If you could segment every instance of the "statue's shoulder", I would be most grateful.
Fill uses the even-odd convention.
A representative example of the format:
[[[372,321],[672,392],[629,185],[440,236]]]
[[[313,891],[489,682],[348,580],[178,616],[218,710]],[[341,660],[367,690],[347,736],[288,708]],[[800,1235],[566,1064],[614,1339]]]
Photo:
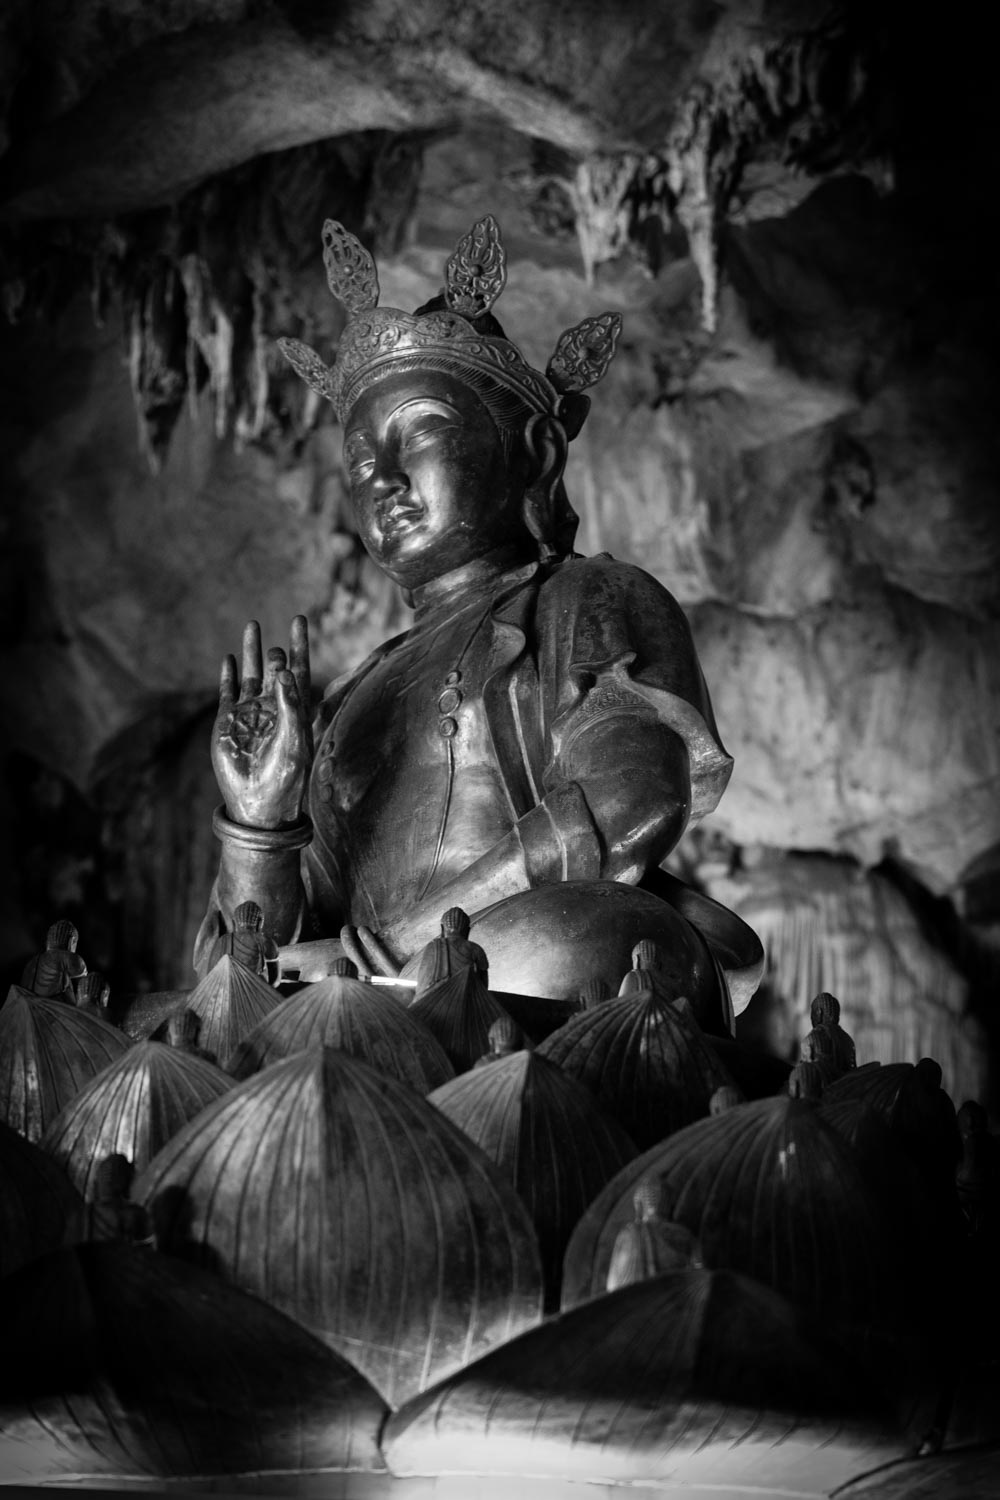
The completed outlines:
[[[683,618],[681,607],[671,593],[652,575],[635,564],[618,560],[607,552],[588,557],[573,555],[555,566],[540,585],[539,603],[544,609],[573,610],[589,607],[630,613],[649,610]]]

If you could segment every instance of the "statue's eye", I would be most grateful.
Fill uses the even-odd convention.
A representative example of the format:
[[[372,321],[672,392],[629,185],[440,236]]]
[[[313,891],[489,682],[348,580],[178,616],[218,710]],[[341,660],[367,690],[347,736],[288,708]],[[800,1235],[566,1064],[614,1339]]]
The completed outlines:
[[[453,430],[455,424],[443,417],[427,416],[402,435],[402,445],[408,449],[420,448],[431,444],[444,433]]]
[[[374,468],[374,459],[370,453],[362,449],[346,455],[348,475],[352,481],[361,480],[369,477]]]

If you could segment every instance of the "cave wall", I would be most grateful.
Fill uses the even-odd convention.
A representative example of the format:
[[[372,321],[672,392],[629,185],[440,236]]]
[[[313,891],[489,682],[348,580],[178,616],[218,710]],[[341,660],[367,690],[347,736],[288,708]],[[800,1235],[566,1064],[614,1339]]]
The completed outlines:
[[[296,610],[309,615],[320,682],[353,664],[405,621],[404,607],[364,557],[351,527],[334,420],[283,369],[273,341],[288,332],[329,350],[341,325],[322,278],[318,227],[332,213],[375,247],[385,302],[411,309],[434,292],[453,242],[483,211],[497,214],[509,249],[509,283],[498,310],[509,333],[542,367],[562,328],[608,307],[623,312],[622,346],[569,462],[568,490],[581,515],[580,550],[610,552],[651,569],[688,609],[735,774],[711,827],[747,870],[750,850],[821,851],[848,859],[859,876],[889,858],[934,895],[962,900],[964,877],[1000,843],[996,289],[988,257],[994,207],[978,189],[992,124],[987,85],[970,53],[887,7],[589,4],[266,6],[193,0],[165,8],[47,2],[6,12],[6,155],[0,159],[4,405],[0,417],[6,529],[2,598],[10,753],[3,942],[12,956],[37,939],[38,905],[47,890],[85,906],[99,884],[116,914],[101,941],[130,957],[126,982],[140,988],[182,981],[186,947],[212,862],[207,734],[218,661],[251,615],[279,642]],[[105,852],[82,862],[77,845],[84,825]]]

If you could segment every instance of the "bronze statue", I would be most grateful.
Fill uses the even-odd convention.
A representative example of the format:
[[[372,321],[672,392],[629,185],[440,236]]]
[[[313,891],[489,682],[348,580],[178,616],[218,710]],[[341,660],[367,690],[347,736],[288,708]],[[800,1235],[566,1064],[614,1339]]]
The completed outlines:
[[[355,238],[330,220],[323,231],[329,285],[349,313],[333,368],[295,340],[282,340],[283,351],[312,388],[331,401],[345,429],[344,454],[357,526],[368,553],[415,607],[413,625],[328,689],[313,723],[306,620],[293,621],[290,648],[263,652],[257,624],[245,628],[241,676],[233,656],[225,659],[212,754],[223,799],[213,825],[222,845],[220,872],[195,954],[201,972],[237,905],[253,897],[279,945],[343,933],[343,952],[390,976],[438,935],[442,913],[456,906],[470,913],[500,989],[570,1000],[596,971],[617,985],[635,942],[645,935],[673,948],[678,928],[695,948],[705,994],[691,999],[702,1018],[725,1030],[730,1009],[719,963],[751,994],[763,959],[756,939],[739,919],[661,872],[660,866],[689,823],[715,807],[730,774],[685,616],[662,585],[635,566],[572,552],[577,520],[562,483],[567,451],[590,409],[584,390],[601,378],[613,356],[622,321],[616,313],[586,319],[562,335],[544,374],[528,365],[490,311],[506,282],[505,255],[496,222],[486,216],[462,240],[447,264],[445,292],[411,314],[381,306],[375,262]],[[555,884],[568,894],[554,909],[543,898]]]
[[[658,1179],[651,1176],[641,1180],[633,1195],[635,1218],[620,1229],[614,1243],[606,1278],[606,1289],[610,1291],[669,1272],[685,1270],[703,1265],[700,1246],[695,1236],[684,1226],[665,1219],[661,1212],[661,1191]]]
[[[74,983],[87,973],[87,964],[77,952],[78,931],[72,922],[63,919],[50,926],[46,935],[45,950],[30,959],[24,970],[21,981],[22,987],[37,995],[49,998],[60,998],[75,1004]]]
[[[91,970],[78,979],[75,986],[75,1003],[80,1010],[87,1014],[94,1015],[101,1019],[110,1021],[109,1011],[110,1001],[110,986],[105,976],[95,970]]]
[[[826,991],[815,996],[810,1006],[810,1017],[812,1028],[803,1040],[801,1047],[801,1060],[815,1064],[823,1073],[825,1083],[830,1082],[857,1067],[855,1041],[840,1024],[840,1004],[836,997]]]
[[[467,967],[474,967],[486,983],[488,976],[488,959],[482,947],[469,939],[470,917],[461,908],[455,907],[445,912],[441,919],[440,936],[431,940],[421,952],[416,972],[416,983],[418,996],[431,985]]]
[[[257,902],[250,900],[242,903],[234,910],[232,928],[216,940],[209,957],[208,968],[212,967],[224,956],[228,955],[261,977],[271,981],[276,973],[278,952],[277,945],[264,928],[263,912]]]

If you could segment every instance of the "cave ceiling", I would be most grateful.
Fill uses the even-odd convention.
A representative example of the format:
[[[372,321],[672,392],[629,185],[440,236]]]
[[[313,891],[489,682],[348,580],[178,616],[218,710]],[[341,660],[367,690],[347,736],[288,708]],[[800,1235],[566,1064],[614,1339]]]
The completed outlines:
[[[983,44],[891,5],[629,0],[300,3],[296,0],[20,0],[0,14],[0,283],[8,322],[0,353],[9,398],[1,419],[9,541],[3,575],[4,672],[18,703],[12,745],[88,792],[115,768],[137,725],[188,715],[209,703],[218,660],[252,613],[280,640],[295,609],[309,613],[324,681],[402,624],[401,609],[361,556],[346,507],[335,425],[282,368],[273,341],[288,332],[329,350],[341,327],[322,278],[318,227],[329,213],[363,236],[379,256],[384,301],[411,308],[435,291],[454,240],[486,210],[500,218],[510,254],[503,323],[540,365],[563,327],[608,306],[623,311],[626,333],[568,471],[585,551],[607,550],[651,569],[687,607],[736,774],[714,822],[735,843],[848,854],[871,866],[891,853],[936,891],[956,891],[967,867],[1000,841],[996,300],[989,180],[997,114]]]

